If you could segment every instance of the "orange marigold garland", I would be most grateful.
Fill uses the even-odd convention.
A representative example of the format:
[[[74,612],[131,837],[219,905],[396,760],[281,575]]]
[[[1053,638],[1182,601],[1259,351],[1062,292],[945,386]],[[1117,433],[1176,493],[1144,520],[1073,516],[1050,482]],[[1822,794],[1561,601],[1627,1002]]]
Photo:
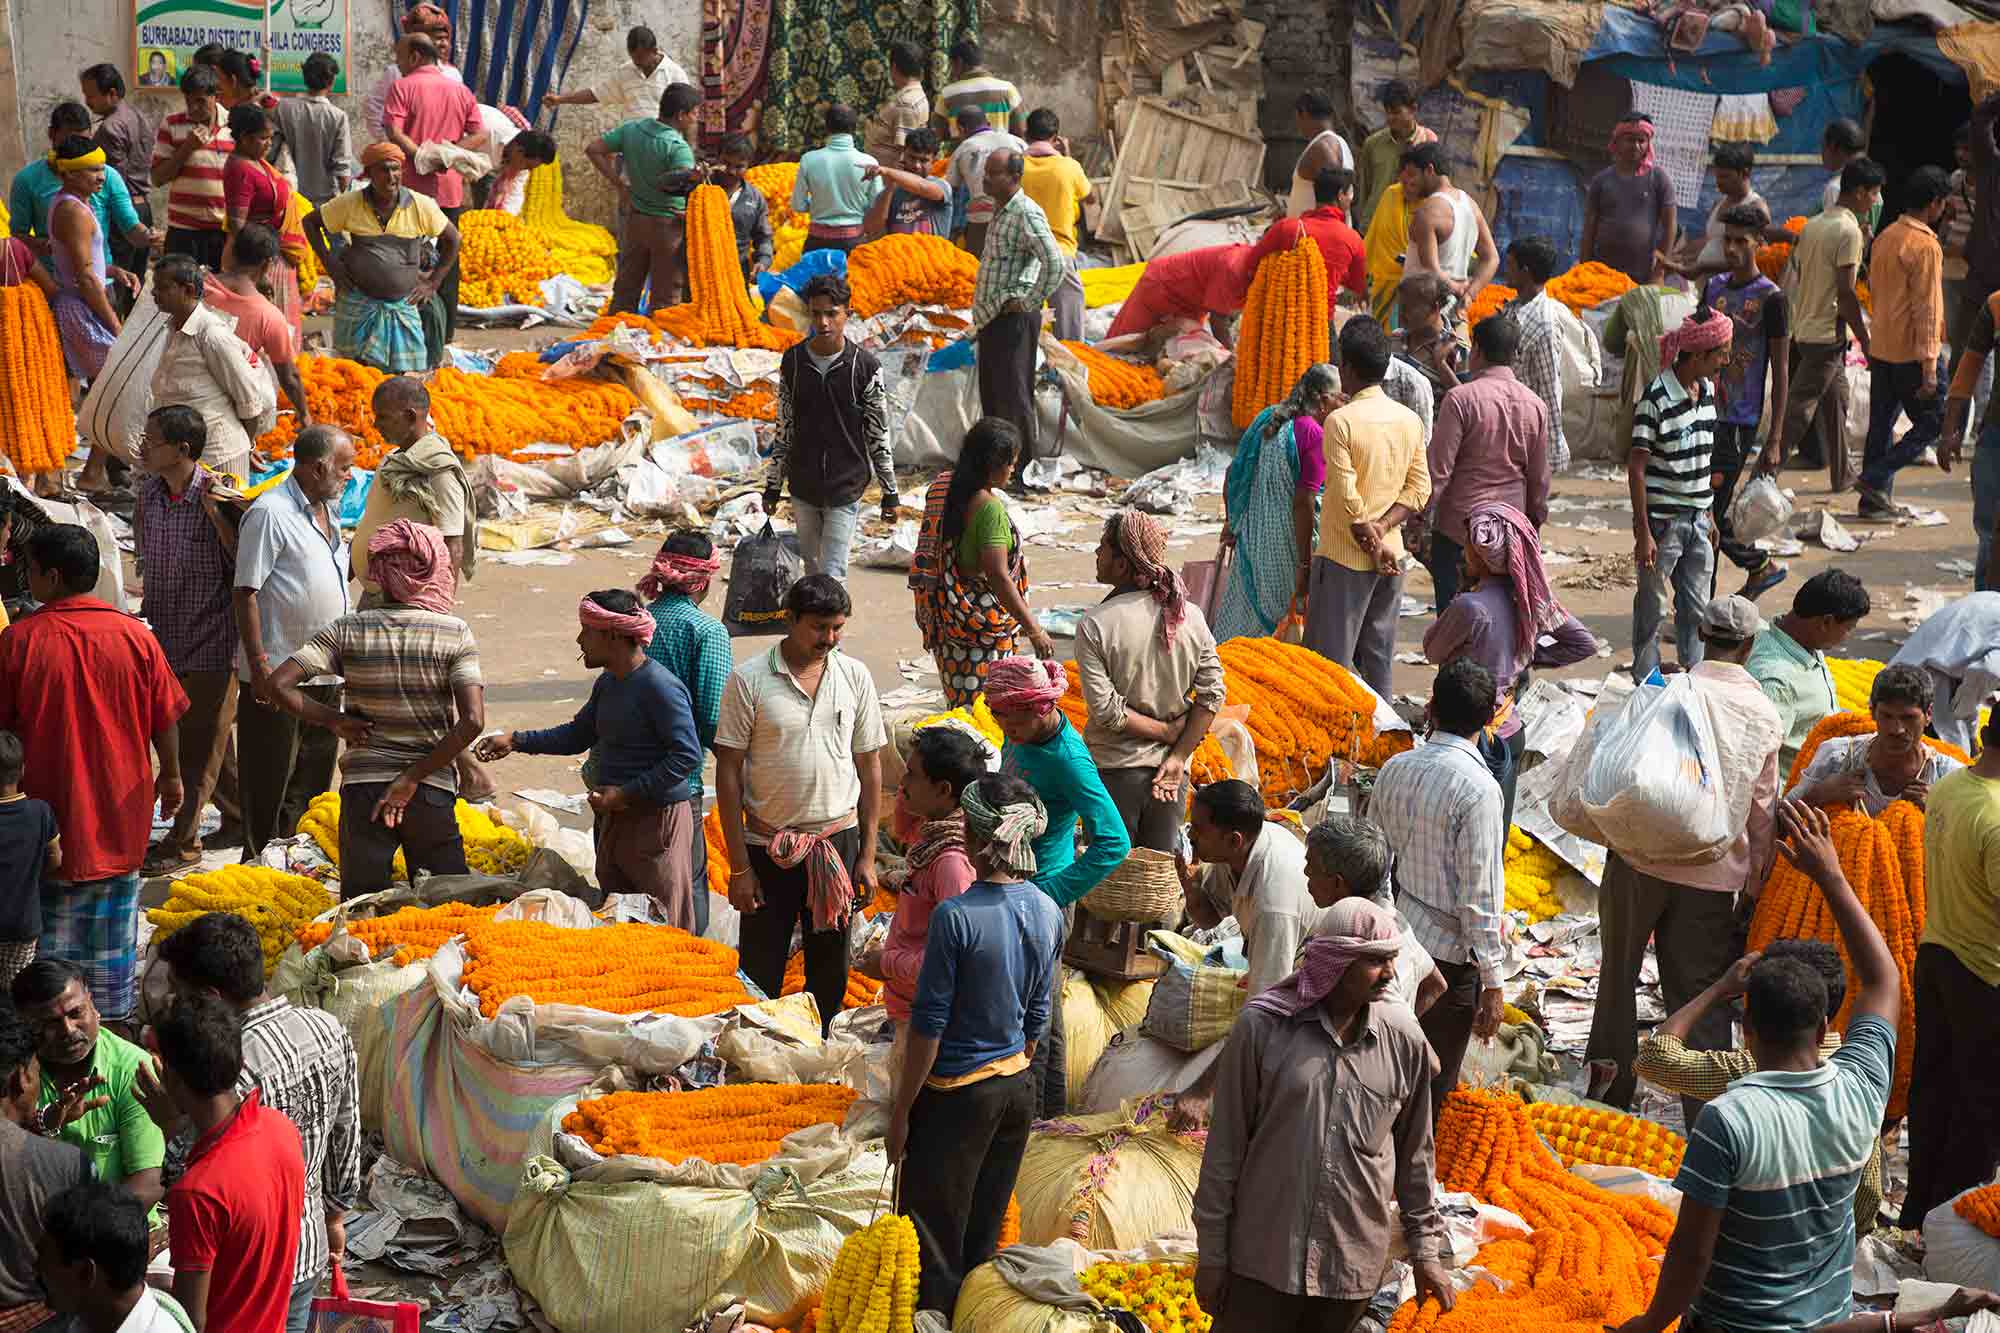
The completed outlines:
[[[455,902],[429,908],[407,907],[381,917],[350,919],[343,924],[344,932],[365,944],[373,961],[391,958],[398,967],[432,957],[447,942],[476,921],[489,921],[500,908],[500,903],[478,908]],[[310,922],[295,933],[301,949],[310,949],[325,943],[333,935],[333,922]]]
[[[879,1001],[884,984],[857,971],[849,970],[842,1005],[843,1010],[865,1008]],[[788,959],[781,986],[781,995],[786,996],[803,993],[806,988],[803,953],[791,954]]]
[[[1096,350],[1080,342],[1065,341],[1062,345],[1078,358],[1086,369],[1090,397],[1100,408],[1127,409],[1160,399],[1165,395],[1164,381],[1150,366],[1138,365]]]
[[[1467,311],[1466,320],[1469,325],[1476,325],[1484,319],[1498,312],[1518,296],[1517,289],[1497,283],[1490,283],[1478,292]]]
[[[898,233],[858,246],[850,253],[847,274],[851,292],[851,310],[863,319],[903,305],[939,305],[954,309],[970,308],[977,279],[978,259],[941,236]]]
[[[60,472],[76,444],[76,428],[60,338],[49,303],[38,286],[29,280],[0,289],[0,446],[23,476]]]
[[[1583,311],[1620,297],[1636,285],[1625,273],[1597,261],[1589,261],[1575,266],[1550,281],[1545,289],[1552,299],[1559,301],[1580,317]]]
[[[1300,233],[1299,242],[1289,251],[1270,254],[1260,261],[1248,294],[1237,339],[1235,376],[1232,391],[1232,416],[1237,430],[1245,430],[1263,409],[1286,398],[1307,368],[1327,359],[1329,349],[1327,307],[1328,274],[1319,248]]]
[[[858,1093],[851,1087],[827,1084],[760,1084],[752,1083],[681,1092],[620,1092],[582,1102],[562,1121],[565,1130],[580,1137],[601,1156],[629,1155],[656,1158],[673,1164],[695,1158],[712,1164],[757,1165],[776,1153],[786,1135],[819,1123],[841,1124]]]
[[[2000,1239],[2000,1184],[1992,1184],[1964,1193],[1954,1203],[1954,1212],[1990,1236]]]
[[[653,322],[685,343],[695,346],[755,347],[781,351],[802,339],[801,335],[760,322],[745,285],[728,197],[718,186],[704,184],[690,194],[686,216],[685,243],[690,299],[682,304],[653,311]]]
[[[671,927],[631,923],[587,929],[571,929],[530,921],[489,921],[466,927],[464,983],[478,997],[482,1014],[490,1020],[506,1000],[522,994],[538,1004],[567,1003],[615,1014],[657,1013],[699,1018],[752,1000],[739,978],[737,951]]]

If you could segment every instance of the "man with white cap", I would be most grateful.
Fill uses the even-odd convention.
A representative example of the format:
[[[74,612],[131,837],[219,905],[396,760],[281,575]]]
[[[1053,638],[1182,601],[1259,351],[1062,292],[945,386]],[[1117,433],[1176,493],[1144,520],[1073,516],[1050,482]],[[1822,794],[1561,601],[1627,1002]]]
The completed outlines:
[[[1636,995],[1647,940],[1654,941],[1665,1007],[1671,1013],[1681,1009],[1724,973],[1737,957],[1737,896],[1762,885],[1773,861],[1776,804],[1780,791],[1778,755],[1785,733],[1780,716],[1744,665],[1763,623],[1754,604],[1739,595],[1710,600],[1699,621],[1704,658],[1687,672],[1705,704],[1720,756],[1719,782],[1741,831],[1721,859],[1702,865],[1654,866],[1610,848],[1600,892],[1603,962],[1586,1060],[1611,1068],[1593,1070],[1593,1084],[1609,1079],[1601,1100],[1629,1107],[1635,1089]],[[1731,1045],[1730,1014],[1718,1007],[1692,1029],[1686,1044],[1696,1050],[1725,1050]],[[1684,1098],[1690,1125],[1702,1103]]]

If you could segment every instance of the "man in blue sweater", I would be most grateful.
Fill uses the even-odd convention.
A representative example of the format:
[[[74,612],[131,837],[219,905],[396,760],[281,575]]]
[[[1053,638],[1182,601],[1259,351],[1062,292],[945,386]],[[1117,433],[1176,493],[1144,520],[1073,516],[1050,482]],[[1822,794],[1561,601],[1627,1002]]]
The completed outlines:
[[[1004,734],[1003,771],[1024,779],[1036,791],[1047,813],[1046,829],[1035,840],[1034,884],[1068,915],[1074,904],[1096,887],[1131,851],[1124,819],[1104,785],[1083,738],[1055,706],[1066,690],[1066,675],[1056,662],[1014,657],[999,660],[990,668],[985,692],[988,704]],[[1052,984],[1057,991],[1046,1039],[1038,1046],[1034,1060],[1041,1117],[1064,1115],[1067,1101],[1059,969]],[[1078,857],[1075,830],[1082,821],[1086,850]]]
[[[509,732],[486,738],[478,747],[479,757],[490,762],[512,754],[581,754],[597,746],[597,783],[588,796],[594,815],[598,881],[607,893],[644,892],[659,902],[669,923],[692,932],[697,930],[690,844],[698,835],[690,801],[690,779],[699,774],[703,755],[686,686],[644,651],[655,633],[655,621],[632,593],[621,589],[592,592],[578,603],[582,628],[577,640],[585,665],[602,670],[588,701],[570,723],[544,730]]]

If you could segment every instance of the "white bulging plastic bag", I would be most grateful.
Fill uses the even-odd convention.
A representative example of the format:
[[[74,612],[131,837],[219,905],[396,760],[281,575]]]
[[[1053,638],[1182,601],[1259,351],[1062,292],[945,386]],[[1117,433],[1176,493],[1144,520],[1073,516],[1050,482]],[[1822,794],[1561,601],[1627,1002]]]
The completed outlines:
[[[1747,543],[1771,536],[1782,530],[1792,516],[1793,505],[1771,476],[1757,475],[1750,479],[1737,493],[1728,512],[1728,518],[1735,540]]]
[[[1708,711],[1692,677],[1679,673],[1660,685],[1638,685],[1619,712],[1593,722],[1565,762],[1567,767],[1550,803],[1550,814],[1565,830],[1609,848],[1630,859],[1657,864],[1696,865],[1718,861],[1733,843],[1738,828],[1722,778],[1722,754]]]

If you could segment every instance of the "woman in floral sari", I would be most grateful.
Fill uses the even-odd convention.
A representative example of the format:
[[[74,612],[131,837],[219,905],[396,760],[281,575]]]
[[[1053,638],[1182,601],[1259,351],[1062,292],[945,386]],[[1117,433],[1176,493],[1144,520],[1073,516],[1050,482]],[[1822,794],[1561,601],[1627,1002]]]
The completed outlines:
[[[1313,550],[1317,501],[1325,475],[1321,419],[1335,407],[1339,390],[1338,372],[1331,364],[1319,363],[1306,370],[1286,400],[1264,410],[1242,435],[1225,479],[1226,519],[1220,546],[1234,555],[1212,625],[1216,641],[1271,635],[1297,592],[1299,570]]]
[[[1013,654],[1017,632],[1025,631],[1040,658],[1054,659],[1054,641],[1040,627],[1028,605],[1026,567],[1002,497],[1020,451],[1019,430],[1003,419],[988,417],[977,421],[965,437],[956,467],[939,475],[927,491],[924,520],[909,580],[924,645],[935,657],[949,707],[967,705],[982,691],[990,663]]]

